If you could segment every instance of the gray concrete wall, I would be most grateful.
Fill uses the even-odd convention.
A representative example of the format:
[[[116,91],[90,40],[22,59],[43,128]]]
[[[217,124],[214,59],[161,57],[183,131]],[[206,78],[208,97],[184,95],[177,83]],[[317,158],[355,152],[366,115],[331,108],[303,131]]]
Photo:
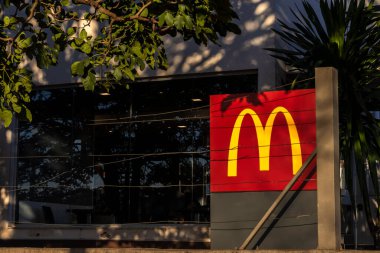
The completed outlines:
[[[65,240],[74,242],[77,241],[98,241],[102,244],[108,241],[121,242],[133,241],[134,242],[161,242],[159,243],[169,242],[173,243],[180,242],[191,244],[204,244],[206,245],[210,243],[209,230],[208,224],[139,224],[121,224],[78,225],[72,224],[68,225],[50,224],[19,224],[15,226],[11,225],[6,228],[2,233],[0,241],[0,248],[2,240],[7,245],[12,245],[12,240],[16,240],[20,242],[33,242],[41,241],[48,245],[50,241]],[[28,246],[28,243],[23,243],[22,246]]]
[[[315,249],[317,246],[317,212],[316,191],[291,191],[287,195],[251,243],[248,248],[267,249]],[[270,192],[248,192],[226,193],[212,193],[211,198],[211,245],[212,249],[232,249],[239,248],[252,230],[279,194],[281,193],[275,190]]]

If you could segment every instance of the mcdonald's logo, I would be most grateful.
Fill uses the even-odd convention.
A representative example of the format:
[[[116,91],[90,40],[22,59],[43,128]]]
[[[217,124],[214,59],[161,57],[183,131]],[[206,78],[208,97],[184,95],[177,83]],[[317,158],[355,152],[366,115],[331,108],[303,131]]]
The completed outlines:
[[[315,94],[314,89],[303,90],[267,92],[259,94],[221,95],[213,95],[210,99],[210,140],[211,192],[237,191],[265,191],[282,190],[301,167],[303,163],[315,147]],[[312,174],[303,184],[303,189],[309,190],[316,189],[316,176]],[[300,187],[300,183],[294,187]]]
[[[281,106],[274,109],[270,115],[264,128],[261,121],[261,120],[254,110],[248,108],[243,110],[238,116],[233,127],[229,149],[228,164],[228,176],[230,177],[237,176],[237,161],[239,137],[242,123],[245,116],[250,114],[256,128],[258,143],[259,157],[260,171],[269,171],[269,165],[270,149],[271,137],[274,121],[278,113],[280,112],[284,114],[288,126],[290,139],[290,143],[292,151],[293,173],[295,175],[302,165],[302,161],[301,146],[296,126],[294,121],[291,115],[287,109]]]

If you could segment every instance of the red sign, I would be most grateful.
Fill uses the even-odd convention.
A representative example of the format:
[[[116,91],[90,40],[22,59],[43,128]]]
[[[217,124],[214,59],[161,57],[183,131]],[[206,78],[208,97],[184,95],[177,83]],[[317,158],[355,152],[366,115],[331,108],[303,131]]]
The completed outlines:
[[[210,145],[211,167],[211,192],[260,191],[272,191],[283,190],[287,184],[297,172],[315,148],[316,137],[315,120],[315,89],[307,89],[303,90],[283,91],[233,95],[227,94],[210,96]],[[298,182],[292,189],[297,189],[302,185],[302,189],[312,190],[316,188],[315,173],[304,182]]]

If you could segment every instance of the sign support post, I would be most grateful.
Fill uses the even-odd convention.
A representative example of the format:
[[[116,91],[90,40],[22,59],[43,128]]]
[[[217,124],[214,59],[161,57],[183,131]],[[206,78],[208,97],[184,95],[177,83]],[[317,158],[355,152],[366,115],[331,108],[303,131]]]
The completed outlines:
[[[340,179],[339,156],[339,121],[338,98],[338,75],[337,70],[331,67],[315,68],[316,102],[316,122],[317,156],[317,192],[318,226],[318,249],[327,250],[336,250],[340,249],[341,233],[340,203]]]

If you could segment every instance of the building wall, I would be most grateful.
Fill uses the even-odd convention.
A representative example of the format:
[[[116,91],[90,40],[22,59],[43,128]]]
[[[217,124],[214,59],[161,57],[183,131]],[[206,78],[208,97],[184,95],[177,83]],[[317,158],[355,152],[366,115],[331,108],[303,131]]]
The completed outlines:
[[[250,243],[247,249],[315,249],[317,246],[317,198],[316,191],[309,191],[302,190],[298,191],[290,191],[262,228]],[[279,191],[267,191],[265,192],[240,192],[218,193],[212,193],[211,210],[211,245],[212,249],[232,249],[240,247],[269,208],[276,199],[280,193]]]
[[[289,12],[288,7],[301,0],[232,0],[236,11],[240,18],[237,22],[242,31],[241,35],[228,34],[225,38],[221,38],[220,45],[198,46],[193,41],[184,42],[179,38],[166,37],[165,41],[167,48],[170,68],[166,71],[146,71],[140,75],[144,77],[165,76],[171,75],[192,74],[238,70],[258,69],[258,77],[259,89],[268,89],[275,86],[279,82],[281,75],[281,70],[274,59],[263,48],[275,47],[277,41],[271,29],[275,24],[277,17],[284,18],[288,16]],[[3,158],[0,162],[1,170],[1,186],[12,186],[15,181],[17,146],[17,126],[7,129],[0,129],[1,140],[0,153]],[[70,63],[79,57],[72,51],[68,49],[61,55],[59,66],[51,67],[45,71],[39,70],[34,62],[25,63],[30,65],[35,74],[33,80],[38,85],[52,85],[72,83],[79,81],[70,75]],[[26,236],[26,234],[10,227],[8,221],[14,220],[14,191],[5,187],[1,189],[1,206],[0,211],[3,228],[1,235],[3,239],[12,237],[21,239],[35,237],[34,233]],[[92,27],[95,33],[97,27]]]
[[[301,0],[232,0],[236,11],[241,19],[237,22],[242,31],[241,35],[229,34],[220,40],[220,45],[199,46],[190,41],[184,42],[179,38],[166,38],[166,43],[170,68],[166,71],[146,71],[140,75],[146,77],[204,73],[237,70],[258,69],[258,77],[259,89],[268,89],[280,83],[284,70],[268,53],[264,48],[276,47],[283,44],[270,29],[276,26],[276,19],[289,20],[291,7],[302,2]],[[55,228],[51,230],[42,229],[37,231],[33,228],[19,229],[14,228],[8,221],[14,220],[14,191],[8,187],[14,185],[15,179],[17,148],[17,127],[13,126],[8,129],[0,128],[0,154],[3,158],[0,162],[0,185],[4,186],[0,190],[0,239],[40,239],[65,238],[72,239],[72,233],[78,233],[83,230],[85,239],[101,240],[102,228],[88,228],[84,230],[80,227],[64,228]],[[39,85],[53,85],[79,82],[70,75],[70,62],[78,57],[68,49],[61,55],[60,64],[56,67],[52,67],[45,71],[39,70],[34,62],[29,63],[35,73],[34,82]],[[135,232],[136,237],[129,234],[130,228],[125,227],[119,229],[121,237],[115,237],[115,239],[135,240],[136,238],[146,240],[159,240],[166,237],[163,228],[151,226],[147,228],[140,228],[139,232]],[[170,240],[177,238],[179,234],[184,233],[194,235],[198,234],[199,238],[192,238],[191,240],[208,242],[208,228],[201,227],[193,228],[183,232],[178,228],[171,235]],[[319,0],[308,0],[314,5],[318,4]],[[157,231],[152,238],[147,236],[153,231]],[[145,231],[146,238],[139,235]],[[84,237],[74,237],[80,240]],[[380,0],[375,1],[380,4]]]
[[[242,31],[242,35],[229,34],[220,40],[220,45],[211,44],[207,46],[199,46],[192,41],[185,42],[178,38],[172,38],[168,36],[165,40],[170,68],[166,71],[146,71],[140,75],[145,77],[203,73],[208,72],[215,72],[237,70],[258,69],[259,73],[259,83],[260,89],[268,89],[275,86],[281,79],[282,70],[264,48],[271,48],[280,43],[271,30],[275,25],[277,17],[286,21],[289,16],[289,7],[302,2],[299,0],[232,0],[235,10],[240,18],[237,22]],[[59,66],[51,67],[46,71],[39,70],[34,62],[30,63],[35,73],[34,79],[35,83],[42,85],[48,85],[77,82],[78,81],[70,76],[70,62],[78,58],[72,50],[66,49],[61,56]],[[313,0],[309,1],[317,4],[319,0]],[[94,26],[92,32],[96,31],[98,27]]]

